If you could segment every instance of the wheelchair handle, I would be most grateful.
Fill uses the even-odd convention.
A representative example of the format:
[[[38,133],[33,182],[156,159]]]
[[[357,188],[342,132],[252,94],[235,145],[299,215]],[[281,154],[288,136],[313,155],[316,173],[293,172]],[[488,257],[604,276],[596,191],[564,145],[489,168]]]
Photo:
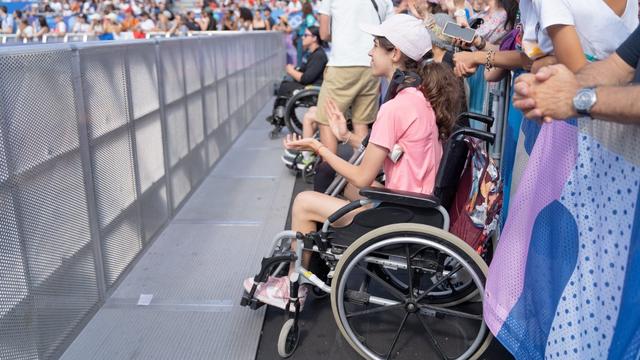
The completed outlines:
[[[477,129],[467,128],[463,128],[456,131],[452,134],[452,137],[456,137],[462,135],[472,137],[477,139],[482,140],[490,144],[494,144],[496,136],[495,134],[483,131]]]
[[[468,112],[464,112],[459,115],[456,122],[457,124],[461,119],[465,119],[475,120],[480,122],[486,125],[488,129],[492,127],[494,122],[494,118],[492,117],[477,113]]]

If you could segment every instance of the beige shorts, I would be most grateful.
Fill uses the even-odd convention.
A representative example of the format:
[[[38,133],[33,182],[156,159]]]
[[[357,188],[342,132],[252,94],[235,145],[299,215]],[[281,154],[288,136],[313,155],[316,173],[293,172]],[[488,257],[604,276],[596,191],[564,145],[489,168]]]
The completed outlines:
[[[369,124],[374,122],[378,108],[379,92],[379,79],[373,75],[370,67],[357,66],[352,67],[328,67],[325,69],[324,78],[321,88],[318,101],[317,120],[320,124],[328,125],[325,109],[325,103],[328,98],[333,99],[344,114],[350,106],[352,110],[352,119],[354,123],[363,124]]]

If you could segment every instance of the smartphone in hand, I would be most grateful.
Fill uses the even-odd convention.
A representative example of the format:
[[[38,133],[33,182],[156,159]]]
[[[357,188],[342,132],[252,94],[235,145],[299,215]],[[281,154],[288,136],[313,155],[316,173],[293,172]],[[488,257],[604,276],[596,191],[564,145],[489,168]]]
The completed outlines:
[[[453,38],[459,39],[465,42],[469,43],[473,42],[476,34],[476,30],[470,28],[466,28],[462,27],[455,23],[451,22],[447,22],[442,32],[443,34]]]

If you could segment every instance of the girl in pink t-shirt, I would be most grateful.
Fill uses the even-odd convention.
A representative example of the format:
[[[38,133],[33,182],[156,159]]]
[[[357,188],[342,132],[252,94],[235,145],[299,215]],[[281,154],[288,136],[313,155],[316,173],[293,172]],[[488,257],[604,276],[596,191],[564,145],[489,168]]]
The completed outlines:
[[[442,155],[442,141],[448,137],[453,127],[456,116],[462,108],[459,82],[449,66],[433,62],[429,33],[422,21],[407,15],[395,15],[379,25],[369,26],[363,30],[375,36],[374,45],[370,52],[372,72],[377,76],[392,79],[397,70],[407,73],[407,82],[416,79],[416,73],[422,80],[418,87],[408,86],[398,92],[395,97],[383,104],[374,123],[369,142],[361,165],[352,165],[333,153],[317,140],[312,138],[301,139],[289,137],[283,142],[288,149],[314,151],[338,173],[346,178],[351,186],[344,191],[347,200],[312,191],[303,192],[297,195],[292,208],[292,230],[303,233],[316,231],[316,223],[325,221],[330,215],[357,197],[357,188],[371,186],[382,168],[386,176],[385,186],[392,189],[430,194],[433,190],[437,171]],[[285,309],[289,299],[289,281],[287,277],[272,278],[259,286],[255,296],[262,302]],[[363,139],[348,131],[345,118],[333,101],[329,100],[326,108],[332,132],[343,142],[358,146]],[[335,226],[348,225],[357,210],[342,218]],[[303,266],[307,266],[311,253],[305,252],[303,256]],[[252,277],[245,281],[245,288],[249,291],[254,282]],[[300,301],[304,301],[307,289],[301,288]],[[402,156],[393,156],[401,152]]]

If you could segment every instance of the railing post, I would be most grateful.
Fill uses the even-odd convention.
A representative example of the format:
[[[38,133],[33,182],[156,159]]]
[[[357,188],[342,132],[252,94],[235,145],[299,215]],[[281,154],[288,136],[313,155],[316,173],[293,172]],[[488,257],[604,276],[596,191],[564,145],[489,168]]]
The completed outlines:
[[[80,59],[80,54],[78,49],[75,45],[71,45],[72,53],[72,77],[75,100],[75,106],[78,118],[79,149],[81,160],[85,189],[90,233],[94,258],[97,284],[99,295],[101,301],[105,300],[106,292],[106,281],[104,271],[104,265],[100,237],[93,174],[91,166],[91,160],[88,136],[88,124],[87,111],[82,83]]]
[[[159,107],[161,128],[163,152],[167,194],[167,201],[169,217],[170,219],[174,217],[173,194],[171,172],[171,167],[169,150],[168,145],[167,123],[165,107],[165,100],[164,81],[162,67],[162,59],[160,53],[159,39],[155,39],[154,43],[154,47],[156,59],[156,68],[158,84]]]

